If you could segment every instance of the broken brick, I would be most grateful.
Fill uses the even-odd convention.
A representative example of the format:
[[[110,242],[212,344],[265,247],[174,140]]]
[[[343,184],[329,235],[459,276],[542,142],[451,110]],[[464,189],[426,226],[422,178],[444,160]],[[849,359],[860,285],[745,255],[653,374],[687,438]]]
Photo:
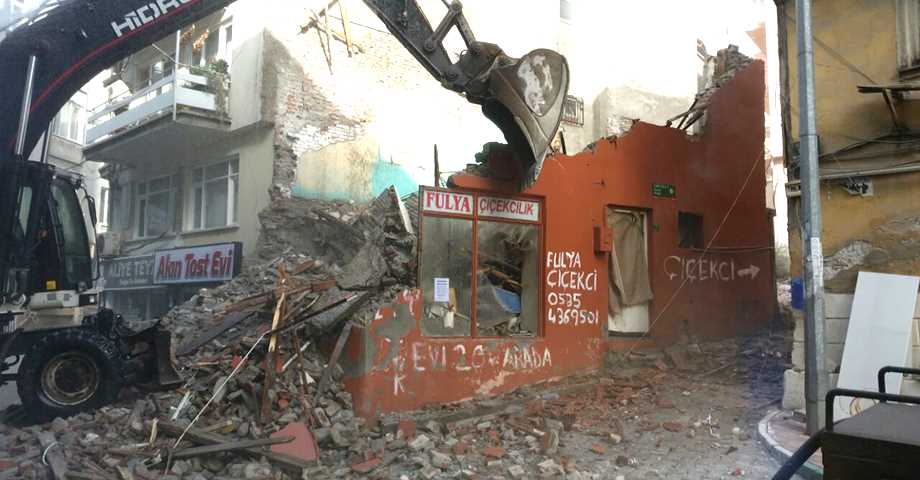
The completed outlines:
[[[502,458],[506,454],[506,450],[504,448],[496,446],[491,446],[483,449],[481,453],[487,457],[498,459]]]
[[[417,429],[415,420],[407,419],[399,422],[396,435],[397,439],[401,439],[408,440],[414,437],[416,434]]]
[[[242,357],[238,355],[234,355],[231,361],[231,367],[236,370],[238,366],[242,363],[243,359]]]
[[[665,422],[661,425],[665,430],[676,433],[681,431],[685,428],[683,424],[679,422],[669,421],[671,422]]]
[[[461,440],[454,444],[452,448],[452,453],[455,455],[465,455],[469,448],[469,444],[466,442]]]
[[[591,445],[590,450],[597,454],[602,455],[606,453],[606,449],[603,445],[595,443],[596,444]]]
[[[366,474],[372,471],[380,465],[382,461],[378,458],[373,458],[373,459],[365,461],[352,465],[351,469],[357,473]]]
[[[302,459],[307,462],[311,462],[316,461],[319,457],[319,449],[314,435],[303,422],[292,423],[272,434],[272,438],[286,437],[293,436],[294,440],[287,443],[276,444],[271,446],[271,451],[275,453],[280,453],[290,455]]]

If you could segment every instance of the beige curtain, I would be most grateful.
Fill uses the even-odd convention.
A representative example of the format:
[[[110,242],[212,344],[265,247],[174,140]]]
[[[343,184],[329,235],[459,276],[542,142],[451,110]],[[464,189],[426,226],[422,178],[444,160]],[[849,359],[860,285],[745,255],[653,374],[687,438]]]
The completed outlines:
[[[608,207],[606,214],[606,224],[613,231],[614,247],[611,253],[608,267],[609,271],[610,298],[609,307],[610,313],[614,315],[624,306],[638,305],[650,301],[653,297],[650,284],[647,260],[644,215],[638,212],[628,212]]]

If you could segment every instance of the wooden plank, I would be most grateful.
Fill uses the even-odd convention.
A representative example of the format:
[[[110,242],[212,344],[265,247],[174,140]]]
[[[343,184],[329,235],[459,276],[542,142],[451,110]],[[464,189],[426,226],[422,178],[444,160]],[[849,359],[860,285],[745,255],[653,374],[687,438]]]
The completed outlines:
[[[263,456],[271,463],[287,472],[295,474],[295,478],[300,478],[304,469],[312,466],[313,462],[306,462],[301,459],[288,455],[264,450],[254,447],[241,450],[240,452],[250,457],[258,458]],[[196,444],[205,445],[230,443],[234,440],[229,437],[215,433],[203,432],[197,429],[191,428],[185,435],[184,439]],[[160,420],[160,429],[166,434],[177,437],[182,434],[184,427],[174,422]]]
[[[259,417],[260,421],[265,424],[269,421],[269,417],[271,402],[269,391],[273,385],[275,376],[276,362],[277,333],[273,333],[270,337],[268,351],[266,358],[265,377],[262,390],[261,407]],[[274,312],[271,330],[277,330],[280,326],[286,296],[286,292],[282,291]]]
[[[342,353],[352,330],[352,322],[348,321],[344,326],[331,355],[328,363],[322,374],[315,396],[314,403],[317,403],[329,386],[332,376],[332,372]]]
[[[339,2],[340,15],[342,19],[343,27],[346,43],[347,51],[350,58],[353,53],[353,46],[351,38],[352,38],[348,13],[347,9],[344,2]]]
[[[338,0],[331,0],[328,5],[328,6],[322,9],[318,13],[311,10],[314,16],[309,22],[301,27],[301,33],[305,32],[314,26],[318,26],[319,22],[318,20],[321,15],[326,15],[329,9],[330,9],[338,3]]]
[[[232,312],[226,316],[224,320],[221,324],[211,328],[189,342],[181,346],[176,354],[177,358],[195,353],[199,349],[219,336],[223,333],[238,325],[255,314],[255,312]]]
[[[307,421],[310,426],[315,426],[316,424],[312,414],[312,407],[308,402],[306,396],[306,371],[303,357],[300,337],[298,333],[294,332],[291,336],[291,341],[296,357],[298,364],[297,370],[298,382],[297,380],[299,398],[303,414],[303,420]]]
[[[244,450],[251,448],[260,447],[284,443],[288,443],[294,440],[294,436],[284,436],[284,437],[247,440],[228,443],[215,444],[197,447],[188,448],[173,452],[172,459],[178,459],[189,458],[204,455],[225,452]]]

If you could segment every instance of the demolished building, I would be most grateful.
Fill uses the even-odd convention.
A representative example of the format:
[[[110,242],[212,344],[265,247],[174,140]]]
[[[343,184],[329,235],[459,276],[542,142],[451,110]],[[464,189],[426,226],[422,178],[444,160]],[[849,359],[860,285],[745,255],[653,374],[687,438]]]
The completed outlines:
[[[706,127],[697,138],[680,130],[637,122],[622,136],[603,139],[576,156],[554,155],[548,159],[536,185],[518,194],[513,179],[493,178],[502,171],[500,150],[485,159],[498,165],[477,166],[471,171],[491,173],[492,179],[466,173],[453,175],[450,189],[422,187],[419,196],[419,287],[402,293],[393,305],[383,307],[371,323],[354,331],[345,352],[346,381],[359,415],[374,419],[378,414],[498,394],[529,384],[601,368],[605,352],[654,345],[665,345],[689,338],[717,338],[751,333],[767,325],[775,313],[773,265],[772,217],[764,201],[763,63],[743,61],[717,87],[706,93]]]
[[[464,400],[480,399],[603,368],[607,353],[688,340],[694,342],[755,332],[773,318],[770,220],[763,196],[763,63],[744,63],[709,97],[705,130],[698,136],[637,121],[623,136],[602,139],[580,155],[549,157],[539,181],[524,193],[513,182],[461,173],[452,177],[452,188],[425,188],[404,204],[392,188],[361,208],[345,203],[314,203],[303,221],[324,225],[325,243],[314,239],[315,257],[290,250],[268,262],[242,267],[237,277],[219,287],[202,289],[163,318],[178,340],[177,355],[188,383],[176,391],[127,397],[125,403],[40,427],[3,427],[15,439],[6,447],[27,459],[19,470],[0,468],[31,479],[39,476],[38,458],[27,456],[39,445],[52,469],[91,476],[126,471],[143,478],[194,476],[203,472],[237,478],[264,478],[276,472],[325,478],[409,470],[430,479],[442,473],[507,468],[510,475],[576,473],[578,468],[553,457],[572,412],[545,413],[546,400],[520,394],[488,418],[511,415],[500,424],[487,419],[450,423],[428,422],[423,433],[405,412],[429,406],[419,420]],[[324,250],[351,256],[344,266],[322,260]],[[642,393],[617,387],[616,403],[635,401]],[[496,443],[520,448],[504,463],[505,450]],[[622,441],[622,431],[603,434],[614,444]],[[659,360],[651,369],[661,375],[668,367]],[[542,412],[539,420],[522,417],[525,412]],[[664,428],[669,431],[686,428],[671,421]],[[485,462],[485,467],[465,466],[473,459]],[[627,467],[632,460],[624,456],[616,464]]]

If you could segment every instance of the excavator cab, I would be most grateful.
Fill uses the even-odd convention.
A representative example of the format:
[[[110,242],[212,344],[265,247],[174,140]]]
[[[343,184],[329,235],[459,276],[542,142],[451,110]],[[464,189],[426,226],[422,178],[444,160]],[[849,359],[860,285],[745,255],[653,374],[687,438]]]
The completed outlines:
[[[120,315],[98,306],[98,293],[94,286],[99,276],[95,251],[95,203],[78,177],[60,173],[52,165],[28,161],[0,162],[0,181],[6,182],[0,192],[12,207],[3,211],[0,235],[6,242],[9,253],[0,263],[0,374],[0,382],[15,381],[22,404],[38,419],[65,416],[104,405],[114,400],[122,386],[132,383],[153,383],[160,387],[169,387],[182,382],[171,361],[171,335],[156,325],[136,331],[127,326]],[[6,373],[18,366],[17,373]]]

